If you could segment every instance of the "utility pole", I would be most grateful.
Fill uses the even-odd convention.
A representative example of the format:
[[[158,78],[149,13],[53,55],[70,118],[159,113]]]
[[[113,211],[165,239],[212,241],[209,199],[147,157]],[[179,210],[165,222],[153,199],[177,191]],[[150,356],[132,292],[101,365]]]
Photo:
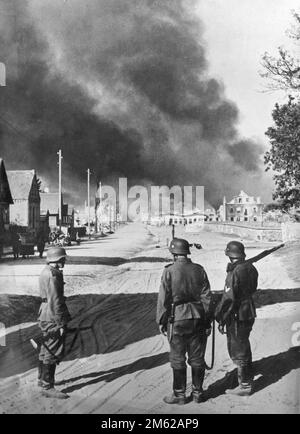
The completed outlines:
[[[103,229],[102,224],[102,184],[100,180],[99,187],[99,214],[97,215],[100,215],[100,222],[99,220],[100,232],[101,236],[103,235],[102,230]]]
[[[88,210],[88,235],[90,240],[90,169],[88,169],[87,172],[87,190],[88,198],[87,202]]]
[[[59,228],[61,231],[62,219],[62,202],[61,198],[62,194],[62,159],[63,159],[61,150],[60,150],[56,153],[58,154],[59,178],[59,195],[58,193],[59,199],[58,197],[59,203],[59,224]]]

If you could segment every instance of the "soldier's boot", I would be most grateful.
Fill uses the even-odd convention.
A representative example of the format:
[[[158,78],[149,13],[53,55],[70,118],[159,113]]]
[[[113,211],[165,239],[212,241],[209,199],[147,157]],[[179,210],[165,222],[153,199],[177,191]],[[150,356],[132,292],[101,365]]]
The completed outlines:
[[[43,374],[43,361],[39,360],[38,365],[38,381],[37,383],[38,387],[42,387],[43,385],[43,378],[42,380]]]
[[[55,380],[55,375],[56,365],[54,364],[49,364],[45,365],[44,363],[43,367],[42,386],[42,395],[45,397],[50,398],[63,399],[67,399],[69,396],[66,394],[57,390],[54,386]]]
[[[191,396],[194,402],[199,403],[203,402],[204,400],[203,383],[205,374],[205,370],[201,368],[198,368],[192,367],[192,396]]]
[[[172,395],[164,397],[163,401],[168,404],[174,404],[183,405],[187,403],[185,394],[186,390],[186,369],[181,369],[179,370],[173,369],[173,391]]]
[[[252,367],[249,365],[240,365],[242,366],[238,366],[238,379],[239,385],[238,387],[234,389],[230,389],[226,390],[226,394],[229,394],[239,396],[250,396],[252,392],[252,378],[253,380],[252,371]]]

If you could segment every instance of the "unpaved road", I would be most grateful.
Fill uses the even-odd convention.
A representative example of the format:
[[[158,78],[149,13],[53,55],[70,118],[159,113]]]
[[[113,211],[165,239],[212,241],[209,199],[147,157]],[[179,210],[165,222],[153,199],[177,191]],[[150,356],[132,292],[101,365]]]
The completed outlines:
[[[37,258],[15,262],[11,260],[0,263],[0,321],[6,325],[6,346],[0,346],[0,413],[165,413],[259,413],[268,412],[299,413],[300,367],[299,342],[291,330],[300,319],[299,246],[289,246],[256,264],[260,274],[259,285],[262,291],[258,299],[258,318],[252,334],[252,344],[255,363],[255,393],[249,398],[230,397],[224,394],[234,375],[234,367],[227,355],[225,338],[217,333],[216,346],[216,363],[213,371],[207,371],[205,386],[208,390],[208,401],[202,404],[191,403],[185,406],[167,406],[161,398],[171,390],[172,375],[168,360],[168,344],[163,336],[159,335],[155,320],[157,293],[163,267],[171,260],[165,244],[170,235],[170,230],[163,228],[150,228],[152,234],[141,224],[130,224],[109,237],[84,243],[80,246],[70,248],[68,252],[70,256],[65,269],[66,293],[73,320],[71,325],[89,328],[80,333],[71,351],[59,366],[57,378],[59,388],[71,395],[67,401],[59,402],[41,397],[36,386],[36,355],[28,340],[39,332],[35,322],[39,305],[37,279],[44,263]],[[224,255],[224,248],[229,239],[225,235],[204,232],[197,235],[185,234],[190,241],[202,243],[203,250],[193,250],[192,259],[205,265],[213,290],[222,290],[227,260]],[[253,243],[245,240],[249,257],[271,245]],[[68,337],[68,346],[72,342],[73,336]],[[190,372],[187,385],[190,391]],[[206,358],[210,359],[210,347]]]

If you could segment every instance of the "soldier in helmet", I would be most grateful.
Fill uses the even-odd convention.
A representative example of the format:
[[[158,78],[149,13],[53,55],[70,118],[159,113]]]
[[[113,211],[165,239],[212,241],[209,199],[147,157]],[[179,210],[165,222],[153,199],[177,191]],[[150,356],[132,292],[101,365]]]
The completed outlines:
[[[39,326],[43,335],[43,341],[45,345],[41,345],[39,356],[39,367],[38,384],[42,389],[42,393],[45,397],[64,399],[69,397],[65,394],[54,389],[56,366],[64,350],[64,335],[67,324],[71,319],[65,300],[64,291],[63,269],[66,261],[66,253],[65,248],[55,247],[48,250],[47,255],[47,264],[40,276],[39,280],[40,294],[42,301],[38,316]]]
[[[174,238],[171,242],[169,250],[174,255],[174,263],[165,267],[161,281],[157,306],[157,320],[161,333],[168,336],[170,347],[170,363],[173,370],[173,394],[164,398],[165,402],[169,404],[186,404],[186,353],[188,357],[188,361],[192,369],[192,399],[199,404],[203,399],[203,391],[202,387],[205,373],[205,363],[204,359],[206,347],[207,337],[210,333],[211,325],[211,308],[212,296],[209,282],[204,268],[200,265],[192,262],[188,257],[190,250],[188,241]]]
[[[256,310],[252,296],[257,289],[258,273],[255,267],[249,262],[245,261],[245,254],[244,245],[240,242],[236,241],[232,241],[228,243],[224,254],[229,257],[230,261],[227,267],[227,274],[223,296],[215,312],[216,319],[219,323],[219,330],[223,333],[226,326],[227,342],[229,355],[233,362],[237,365],[238,379],[239,386],[235,389],[228,389],[226,393],[244,396],[250,395],[252,391],[252,383],[253,379],[252,366],[252,353],[249,339],[256,316]]]

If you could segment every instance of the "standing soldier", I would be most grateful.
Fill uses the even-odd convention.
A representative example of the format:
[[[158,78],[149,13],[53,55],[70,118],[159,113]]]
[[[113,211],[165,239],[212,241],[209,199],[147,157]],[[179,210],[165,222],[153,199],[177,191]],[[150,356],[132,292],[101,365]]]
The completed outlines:
[[[66,325],[71,319],[65,300],[64,291],[63,269],[65,264],[66,256],[66,252],[64,248],[57,248],[55,247],[48,250],[47,255],[47,264],[39,277],[40,294],[42,301],[38,317],[39,325],[43,335],[43,343],[40,350],[39,357],[39,368],[38,383],[42,388],[42,393],[45,397],[64,399],[69,397],[65,394],[54,389],[56,366],[63,355]]]
[[[37,234],[36,240],[37,244],[37,248],[39,253],[39,257],[41,258],[43,257],[43,253],[45,248],[45,236],[43,228],[40,228]]]
[[[189,242],[183,239],[174,238],[171,242],[169,250],[174,255],[174,263],[165,267],[161,280],[157,308],[157,320],[161,333],[168,336],[170,347],[170,361],[173,372],[173,395],[164,398],[164,402],[171,404],[186,404],[186,352],[188,356],[188,362],[192,368],[192,399],[199,404],[203,399],[203,391],[202,387],[205,374],[205,362],[204,358],[206,349],[207,337],[210,333],[211,325],[210,316],[212,296],[208,279],[205,271],[201,265],[194,263],[186,256],[190,254]]]
[[[238,379],[239,386],[235,389],[228,389],[226,393],[242,396],[246,396],[251,394],[253,377],[252,368],[252,353],[249,339],[256,315],[256,310],[252,296],[257,289],[258,273],[256,269],[251,262],[245,260],[244,244],[235,240],[228,243],[224,254],[230,258],[230,262],[227,267],[227,274],[223,296],[215,312],[216,319],[219,323],[219,330],[223,333],[226,326],[227,342],[229,355],[233,362],[237,365]]]
[[[13,229],[12,231],[11,238],[13,253],[14,259],[18,259],[19,258],[20,244],[20,238],[19,234],[18,234],[16,229]]]

